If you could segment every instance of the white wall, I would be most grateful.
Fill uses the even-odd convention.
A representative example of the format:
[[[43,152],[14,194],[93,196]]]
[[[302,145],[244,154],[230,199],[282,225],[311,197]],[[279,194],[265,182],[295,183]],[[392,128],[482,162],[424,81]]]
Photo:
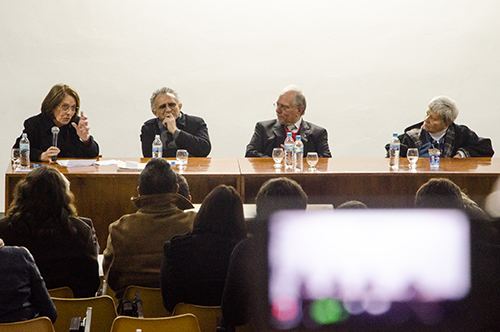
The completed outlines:
[[[351,0],[347,1],[325,0],[182,1],[148,0],[137,1],[95,0],[3,1],[0,17],[0,111],[2,122],[0,165],[8,166],[10,148],[22,130],[23,120],[39,112],[42,100],[54,83],[65,83],[75,87],[82,100],[81,110],[89,117],[91,132],[99,143],[104,157],[141,157],[139,135],[141,124],[150,117],[149,97],[156,88],[169,85],[180,93],[186,113],[202,116],[208,124],[213,146],[211,157],[242,157],[256,121],[274,118],[273,105],[283,87],[293,83],[304,91],[308,102],[306,119],[329,129],[330,146],[334,157],[384,157],[384,146],[394,130],[400,132],[407,126],[422,120],[429,100],[436,95],[448,95],[456,100],[461,112],[456,123],[466,124],[480,135],[492,138],[494,144],[500,141],[498,129],[500,97],[497,84],[500,68],[497,64],[500,52],[500,3],[496,0]],[[2,202],[4,190],[2,183],[0,190]]]

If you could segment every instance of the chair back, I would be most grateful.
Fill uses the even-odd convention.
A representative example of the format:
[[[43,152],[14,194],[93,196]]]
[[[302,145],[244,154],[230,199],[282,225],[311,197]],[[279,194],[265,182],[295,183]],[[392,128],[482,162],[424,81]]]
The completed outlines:
[[[63,287],[55,288],[47,290],[50,296],[50,297],[65,298],[74,298],[74,295],[72,289],[66,286]]]
[[[54,328],[51,320],[47,317],[39,317],[31,320],[9,323],[0,323],[0,332],[54,332]]]
[[[157,318],[140,318],[124,316],[120,316],[115,319],[110,332],[136,332],[137,328],[143,331],[168,332],[180,331],[185,332],[200,332],[198,322],[195,316],[191,314],[185,314],[176,316]]]
[[[160,288],[153,288],[131,285],[126,288],[123,299],[126,300],[132,300],[136,297],[136,293],[140,293],[140,298],[142,302],[142,307],[144,318],[148,318],[167,317],[172,315],[163,305],[161,290]]]
[[[87,298],[75,298],[71,299],[67,298],[52,298],[54,304],[57,310],[58,316],[54,324],[55,332],[68,332],[71,324],[71,319],[74,317],[85,317],[87,312],[88,307],[92,307],[92,321],[90,331],[93,332],[109,332],[113,322],[117,315],[113,299],[109,296],[102,296]]]
[[[200,327],[200,332],[216,332],[217,328],[217,319],[222,317],[221,308],[220,306],[205,306],[197,305],[182,303],[178,303],[174,308],[172,315],[186,314],[189,313],[194,314],[197,319]]]

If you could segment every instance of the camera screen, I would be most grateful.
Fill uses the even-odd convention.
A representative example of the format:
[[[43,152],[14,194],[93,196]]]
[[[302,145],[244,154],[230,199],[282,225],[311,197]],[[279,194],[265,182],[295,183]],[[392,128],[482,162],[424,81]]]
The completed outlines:
[[[399,327],[420,325],[425,326],[439,326],[455,315],[458,308],[452,304],[467,297],[471,286],[470,231],[468,218],[462,212],[453,210],[413,210],[351,210],[303,212],[285,211],[273,215],[269,223],[268,244],[268,302],[270,326],[276,329],[315,329],[327,326],[345,326],[368,330],[391,326]]]

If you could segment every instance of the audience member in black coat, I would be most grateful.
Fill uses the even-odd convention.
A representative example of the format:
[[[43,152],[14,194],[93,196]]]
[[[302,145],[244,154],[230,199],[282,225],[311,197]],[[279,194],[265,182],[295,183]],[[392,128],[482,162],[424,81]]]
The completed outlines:
[[[232,187],[221,185],[213,190],[204,200],[194,222],[193,232],[187,234],[175,236],[164,244],[164,255],[162,261],[160,278],[164,307],[171,312],[175,305],[181,302],[201,305],[216,306],[220,305],[229,263],[229,259],[234,247],[238,242],[246,237],[246,229],[241,198],[237,191]]]

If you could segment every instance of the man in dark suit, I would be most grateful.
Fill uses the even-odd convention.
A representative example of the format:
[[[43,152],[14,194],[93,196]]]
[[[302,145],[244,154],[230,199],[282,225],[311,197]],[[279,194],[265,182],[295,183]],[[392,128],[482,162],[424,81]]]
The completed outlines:
[[[245,157],[271,157],[273,148],[280,147],[284,144],[287,132],[291,132],[294,139],[299,134],[304,145],[304,157],[309,152],[317,152],[319,157],[332,157],[328,145],[328,135],[326,129],[311,123],[302,119],[306,108],[306,101],[302,92],[295,87],[291,86],[283,91],[275,104],[277,119],[258,122],[255,127],[254,133],[249,144],[247,145]]]
[[[170,88],[163,87],[155,91],[152,95],[150,100],[151,104],[151,110],[156,117],[145,122],[141,129],[142,152],[144,157],[152,157],[152,143],[155,138],[155,135],[159,135],[163,144],[163,157],[175,157],[178,149],[186,149],[191,157],[205,157],[211,152],[211,145],[209,137],[207,125],[201,117],[192,116],[181,112],[182,104],[179,99],[177,92]]]

